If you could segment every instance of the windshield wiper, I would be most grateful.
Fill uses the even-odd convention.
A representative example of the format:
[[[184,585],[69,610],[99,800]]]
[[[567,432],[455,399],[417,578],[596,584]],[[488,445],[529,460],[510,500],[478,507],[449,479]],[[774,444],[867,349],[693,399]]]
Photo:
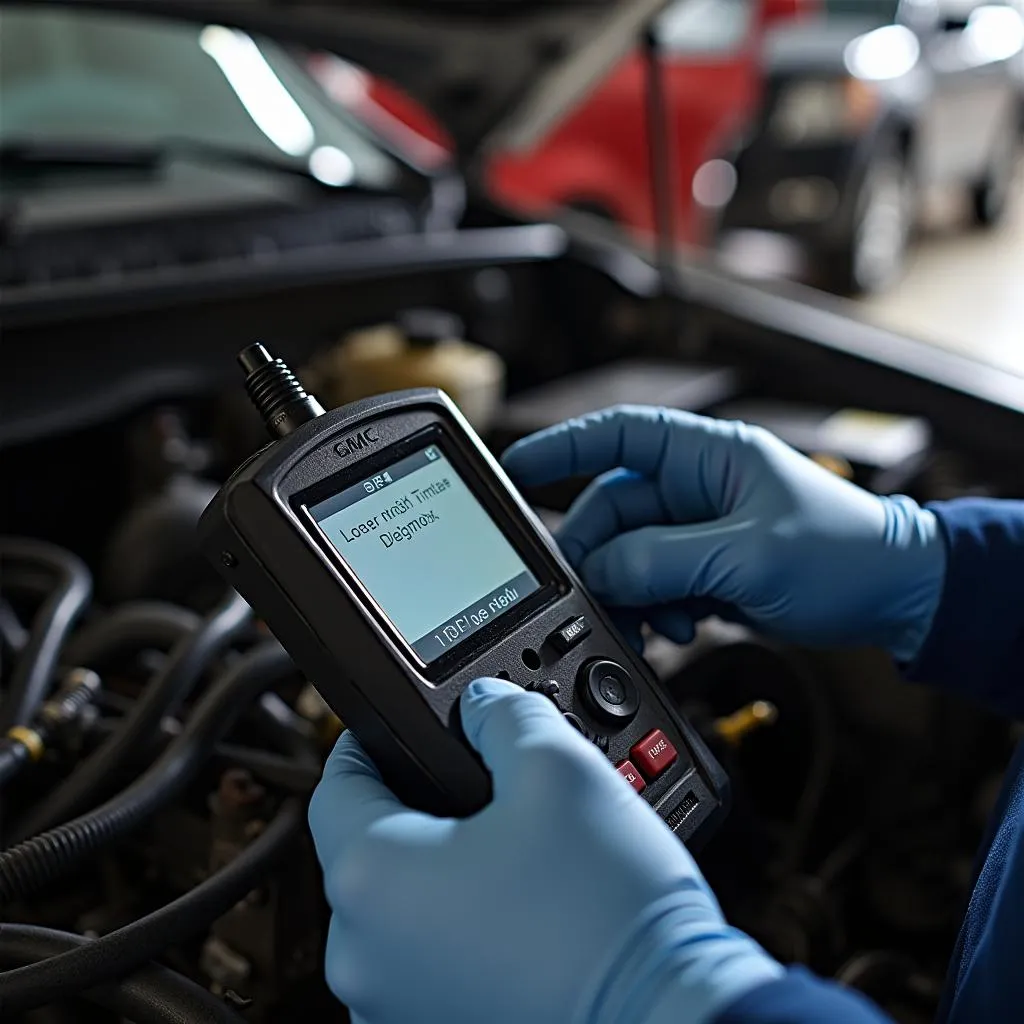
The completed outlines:
[[[319,188],[330,191],[352,187],[347,183],[340,185],[325,181],[313,174],[306,163],[295,160],[280,159],[253,151],[223,144],[185,138],[171,138],[149,143],[98,139],[55,139],[13,138],[0,142],[0,170],[40,170],[83,169],[113,170],[122,169],[155,170],[177,159],[231,166],[297,177]]]
[[[104,169],[156,167],[158,155],[151,147],[98,140],[78,141],[19,139],[9,139],[0,144],[0,167],[7,169],[30,168],[34,169],[92,167]]]

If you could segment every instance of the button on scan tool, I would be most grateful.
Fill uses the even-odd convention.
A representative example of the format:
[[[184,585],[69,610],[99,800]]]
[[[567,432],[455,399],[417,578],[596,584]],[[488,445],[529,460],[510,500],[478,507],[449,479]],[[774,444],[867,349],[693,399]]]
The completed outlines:
[[[630,749],[630,757],[649,781],[656,778],[677,760],[678,755],[676,749],[660,729],[654,729]]]
[[[552,700],[556,698],[560,691],[560,684],[555,680],[528,681],[524,687],[527,691],[536,692]]]
[[[565,654],[578,643],[591,634],[591,626],[586,616],[579,616],[561,625],[548,638],[552,646],[561,654]]]
[[[635,766],[629,760],[625,760],[616,765],[616,771],[626,779],[638,794],[646,788],[646,784]]]
[[[606,659],[596,659],[584,664],[579,673],[578,686],[582,699],[594,716],[607,725],[623,727],[636,715],[640,702],[639,693],[629,673],[621,665]]]

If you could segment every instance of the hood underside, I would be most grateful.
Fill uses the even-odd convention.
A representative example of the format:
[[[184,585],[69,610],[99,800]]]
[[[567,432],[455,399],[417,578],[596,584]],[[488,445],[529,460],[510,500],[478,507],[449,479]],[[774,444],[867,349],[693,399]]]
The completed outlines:
[[[523,149],[533,144],[599,81],[630,48],[666,0],[425,0],[147,0],[0,0],[2,5],[47,3],[161,15],[205,24],[214,23],[332,52],[394,83],[432,112],[450,133],[464,168],[490,148]]]

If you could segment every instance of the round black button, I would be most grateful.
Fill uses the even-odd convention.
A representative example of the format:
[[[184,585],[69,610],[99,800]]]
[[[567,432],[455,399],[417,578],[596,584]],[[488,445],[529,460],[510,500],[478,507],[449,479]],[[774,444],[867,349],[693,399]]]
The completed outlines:
[[[639,691],[626,669],[614,662],[604,659],[597,659],[583,664],[579,674],[578,685],[581,695],[589,710],[600,720],[608,724],[622,728],[635,716],[639,708]]]
[[[611,675],[603,675],[599,681],[598,688],[601,696],[605,702],[611,705],[617,706],[625,703],[627,696],[624,685],[621,680]]]

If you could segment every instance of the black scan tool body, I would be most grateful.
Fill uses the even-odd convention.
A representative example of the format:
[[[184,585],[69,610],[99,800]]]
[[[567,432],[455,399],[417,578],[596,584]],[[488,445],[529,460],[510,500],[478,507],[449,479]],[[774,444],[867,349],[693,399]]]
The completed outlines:
[[[650,669],[626,644],[568,566],[553,540],[452,402],[441,391],[421,389],[378,396],[324,413],[280,360],[273,360],[261,346],[252,346],[239,357],[248,372],[247,389],[277,440],[236,470],[204,513],[200,526],[202,549],[228,582],[251,604],[339,717],[353,729],[397,795],[413,807],[450,816],[474,813],[490,800],[490,776],[460,733],[458,698],[467,683],[481,676],[502,677],[548,696],[578,731],[595,743],[683,840],[703,839],[726,810],[727,778],[697,735],[661,695]]]

